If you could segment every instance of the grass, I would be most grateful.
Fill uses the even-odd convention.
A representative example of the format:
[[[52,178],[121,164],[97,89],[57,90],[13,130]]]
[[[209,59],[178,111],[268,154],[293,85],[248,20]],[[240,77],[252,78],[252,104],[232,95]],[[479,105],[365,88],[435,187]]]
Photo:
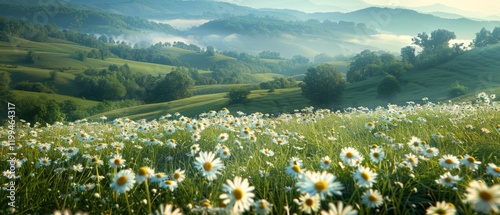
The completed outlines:
[[[86,108],[94,106],[98,104],[100,102],[95,101],[78,98],[72,97],[73,96],[68,96],[56,94],[34,92],[24,91],[14,90],[12,91],[16,97],[29,98],[35,98],[44,97],[46,98],[55,100],[57,102],[62,102],[67,100],[71,100],[76,102],[76,103],[79,107]]]
[[[474,204],[461,201],[466,197],[474,195],[466,191],[472,181],[483,180],[489,187],[500,184],[500,177],[490,165],[500,165],[498,156],[500,152],[498,124],[500,120],[498,102],[488,104],[437,104],[429,103],[419,106],[396,106],[371,112],[333,113],[323,109],[317,110],[306,108],[296,114],[285,114],[274,117],[257,114],[240,115],[230,108],[231,116],[224,110],[208,112],[200,118],[173,116],[153,121],[118,119],[112,122],[113,117],[108,114],[109,124],[102,121],[32,128],[21,123],[15,124],[16,138],[12,151],[7,147],[0,147],[0,153],[15,152],[19,161],[15,167],[15,195],[18,213],[52,213],[56,210],[84,211],[94,214],[146,214],[159,209],[160,205],[169,204],[187,214],[201,214],[203,210],[223,210],[221,194],[225,193],[222,188],[226,181],[241,177],[254,187],[252,202],[263,199],[271,203],[272,214],[286,214],[285,205],[291,213],[303,214],[300,198],[313,191],[325,192],[316,186],[308,190],[300,188],[306,180],[316,180],[329,184],[325,178],[315,179],[309,176],[322,173],[342,185],[339,194],[322,194],[317,213],[328,210],[328,203],[350,205],[361,214],[421,214],[441,200],[453,204],[457,214],[473,214],[477,209]],[[224,167],[213,181],[207,180],[194,165],[201,153],[214,153]],[[129,169],[136,180],[124,195],[110,187],[125,169]],[[361,199],[368,189],[377,190],[383,196],[378,205],[370,209]],[[139,183],[138,174],[143,166],[169,177],[155,182],[156,174],[146,183]],[[470,156],[482,163],[472,165],[465,159],[455,167],[446,169],[444,155],[456,156],[452,160]],[[435,183],[447,172],[460,177],[449,187]],[[359,170],[378,174],[370,176],[371,185],[352,175]],[[213,100],[221,105],[225,99],[218,100],[214,95],[204,95],[197,102]],[[266,91],[254,91],[248,102],[255,101]],[[214,110],[219,110],[219,106],[209,106],[205,104],[192,104]],[[8,184],[12,179],[1,177],[0,182],[10,189]],[[248,214],[254,214],[255,206],[249,201]],[[279,92],[285,101],[285,95],[295,90],[291,89]],[[308,173],[301,180],[294,170]],[[174,102],[162,104],[164,108],[174,108]],[[439,153],[426,155],[430,146]],[[9,162],[1,162],[0,167],[10,169]],[[379,163],[374,158],[374,150],[379,150]],[[9,198],[1,198],[0,204],[8,205]],[[373,123],[373,130],[365,128],[368,121]],[[363,156],[350,156],[346,151]],[[195,101],[185,100],[184,106]],[[374,134],[383,134],[387,137],[378,137]],[[7,126],[1,132],[7,134]],[[192,139],[195,133],[200,139]],[[132,179],[128,176],[120,181]],[[221,140],[220,135],[228,137]]]

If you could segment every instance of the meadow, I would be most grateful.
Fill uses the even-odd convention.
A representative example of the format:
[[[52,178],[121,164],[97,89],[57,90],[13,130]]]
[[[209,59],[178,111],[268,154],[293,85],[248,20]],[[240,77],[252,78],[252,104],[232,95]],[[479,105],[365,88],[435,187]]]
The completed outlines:
[[[273,116],[259,112],[249,113],[223,108],[217,111],[211,110],[192,118],[183,116],[181,112],[158,116],[153,121],[103,117],[92,121],[84,119],[69,123],[56,123],[52,125],[29,124],[17,119],[0,130],[3,177],[0,204],[2,214],[50,214],[65,210],[74,212],[81,211],[93,214],[301,214],[426,214],[496,214],[500,205],[500,142],[500,103],[495,100],[495,96],[481,93],[472,102],[454,103],[433,103],[425,99],[402,106],[391,105],[370,109],[363,107],[349,108],[336,112],[308,107],[289,113]],[[15,195],[15,203],[7,197]],[[9,142],[11,135],[16,141]]]

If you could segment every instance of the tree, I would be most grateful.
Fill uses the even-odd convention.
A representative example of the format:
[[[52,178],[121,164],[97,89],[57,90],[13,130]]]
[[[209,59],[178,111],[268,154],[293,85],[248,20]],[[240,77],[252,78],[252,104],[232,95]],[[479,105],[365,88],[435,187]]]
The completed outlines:
[[[310,101],[319,105],[330,105],[333,103],[341,104],[342,97],[345,87],[346,83],[340,71],[337,70],[333,65],[329,64],[321,64],[314,68],[309,68],[303,80],[303,84],[301,86],[303,96]]]
[[[402,60],[403,62],[407,62],[413,65],[414,64],[416,63],[415,48],[416,47],[411,46],[408,46],[401,48],[401,54]]]
[[[0,71],[0,106],[1,104],[0,113],[0,124],[4,125],[3,124],[3,121],[7,119],[8,114],[5,111],[8,109],[6,108],[8,103],[17,103],[13,100],[15,100],[15,96],[13,94],[9,89],[9,85],[11,81],[10,74],[6,72],[2,71]]]
[[[245,101],[250,93],[250,90],[242,87],[238,87],[240,88],[234,88],[230,89],[226,96],[227,97],[229,98],[229,103],[232,104],[241,103]]]
[[[385,78],[381,81],[377,88],[377,92],[378,94],[377,98],[387,100],[389,103],[395,96],[395,95],[401,91],[401,87],[398,81],[394,76],[387,74]]]
[[[205,53],[207,56],[215,56],[215,48],[212,46],[207,46]]]
[[[448,47],[449,40],[456,39],[456,37],[455,33],[444,29],[439,29],[434,31],[432,31],[430,37],[426,32],[420,33],[416,37],[412,38],[413,44],[417,45],[424,49],[424,52],[433,52],[437,49],[444,46],[444,47]]]
[[[32,50],[29,50],[27,53],[25,60],[26,63],[30,64],[34,64],[39,58]]]
[[[448,97],[451,98],[457,97],[463,95],[467,93],[468,87],[465,86],[460,84],[458,80],[457,80],[449,87],[448,92]]]
[[[194,86],[194,82],[188,75],[178,71],[172,71],[159,81],[153,89],[148,92],[148,102],[161,102],[168,101],[190,97],[192,93],[188,90],[193,86]]]
[[[480,31],[481,32],[476,33],[476,36],[473,42],[474,47],[483,47],[488,45],[491,44],[492,37],[491,32],[483,27]]]
[[[346,72],[347,81],[352,82],[358,82],[364,80],[369,77],[376,75],[379,71],[379,65],[381,65],[381,59],[376,53],[369,50],[365,50],[355,56],[349,66],[349,70]]]

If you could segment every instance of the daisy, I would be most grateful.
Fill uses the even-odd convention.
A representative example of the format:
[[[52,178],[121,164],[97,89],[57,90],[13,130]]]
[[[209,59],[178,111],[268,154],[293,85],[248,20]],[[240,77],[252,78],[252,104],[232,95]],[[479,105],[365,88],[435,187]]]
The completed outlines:
[[[500,185],[496,185],[489,187],[483,182],[474,180],[469,183],[469,185],[466,189],[467,192],[465,202],[470,203],[474,206],[474,210],[485,214],[489,214],[490,212],[497,213],[499,212],[500,202]]]
[[[308,193],[312,196],[319,194],[320,198],[323,200],[328,196],[335,194],[340,196],[342,194],[341,190],[345,188],[343,186],[340,182],[336,182],[336,177],[332,174],[325,171],[321,172],[317,172],[307,171],[303,177],[301,177],[300,181],[296,183],[297,190],[304,194],[304,193]]]
[[[340,157],[342,161],[352,167],[356,166],[362,161],[362,157],[359,152],[355,149],[351,147],[346,147],[341,150]]]
[[[168,135],[173,135],[175,133],[176,129],[174,126],[170,126],[165,129],[165,133]]]
[[[128,169],[126,170],[122,170],[117,173],[114,177],[110,186],[112,188],[113,188],[116,193],[124,193],[130,190],[131,190],[134,185],[135,181],[135,175],[132,170]]]
[[[422,150],[422,140],[420,138],[413,136],[412,137],[408,143],[407,144],[413,152],[418,153]]]
[[[78,172],[82,172],[83,171],[83,167],[82,164],[76,164],[78,165],[73,165],[73,171]]]
[[[329,157],[330,156],[327,156],[323,157],[320,163],[321,164],[321,168],[324,169],[329,169],[331,166],[332,161],[331,160]]]
[[[377,132],[375,132],[374,135],[375,137],[379,137],[382,138],[386,136],[387,135],[380,131]]]
[[[292,157],[289,161],[289,165],[297,165],[301,167],[303,166],[303,162],[300,158],[296,157]]]
[[[229,136],[227,133],[222,133],[217,137],[217,141],[220,143],[224,142],[228,140]]]
[[[435,206],[432,206],[427,209],[427,215],[454,215],[456,214],[456,210],[453,204],[448,202],[443,201],[441,202],[437,202]]]
[[[45,152],[45,153],[49,151],[51,147],[51,145],[47,143],[43,143],[39,144],[39,149],[41,152]]]
[[[182,215],[182,213],[179,208],[178,208],[174,210],[173,206],[169,204],[165,205],[165,208],[162,203],[160,207],[160,211],[155,211],[155,214],[158,215]]]
[[[236,176],[233,181],[228,179],[224,185],[222,189],[225,193],[221,194],[220,197],[223,201],[223,204],[227,205],[227,207],[232,208],[233,212],[241,213],[246,211],[250,209],[251,205],[255,203],[253,199],[254,195],[252,192],[255,188],[253,186],[249,186],[248,180],[240,177]]]
[[[140,183],[146,180],[150,179],[155,175],[154,171],[155,170],[148,167],[141,167],[140,169],[139,167],[138,175],[136,176],[136,180],[139,184]]]
[[[51,164],[51,160],[47,157],[43,157],[45,158],[39,158],[38,161],[38,165],[43,166],[49,166]]]
[[[375,128],[375,124],[373,122],[369,122],[365,124],[365,128],[369,130],[370,131],[374,129]]]
[[[180,183],[181,182],[185,179],[185,170],[177,169],[176,169],[172,175],[172,179]]]
[[[384,159],[385,155],[384,151],[380,148],[374,148],[370,150],[370,160],[375,163],[379,163],[380,162]]]
[[[125,166],[125,164],[124,164],[126,160],[121,158],[123,157],[119,154],[117,154],[109,160],[108,164],[110,167],[111,168],[121,168]]]
[[[230,157],[231,155],[229,148],[227,148],[223,150],[219,150],[219,154],[222,159],[226,159]]]
[[[462,178],[457,175],[453,175],[449,172],[444,173],[446,174],[441,175],[439,179],[436,180],[436,182],[438,185],[442,185],[448,187],[454,187]]]
[[[376,208],[382,205],[383,203],[383,198],[379,191],[377,190],[368,189],[362,196],[362,203],[366,206],[372,208]]]
[[[167,179],[162,181],[161,181],[159,186],[162,188],[167,189],[168,189],[172,192],[178,187],[178,183],[176,181]]]
[[[266,148],[265,149],[261,149],[260,152],[265,155],[269,157],[270,157],[274,156],[274,152],[273,151]]]
[[[197,154],[200,150],[199,144],[195,144],[190,147],[190,150],[191,148],[190,153],[187,153],[187,155],[191,157]]]
[[[168,139],[166,142],[167,147],[171,148],[175,148],[177,145],[177,143],[175,139]]]
[[[488,174],[493,176],[496,177],[500,177],[500,167],[499,167],[492,163],[489,163],[487,168],[487,172]]]
[[[419,161],[417,156],[412,154],[411,152],[410,154],[406,154],[405,157],[407,158],[404,160],[412,166],[415,167],[417,166]]]
[[[272,139],[272,142],[276,144],[277,145],[284,145],[288,144],[288,140],[285,138],[280,137],[276,137]]]
[[[89,184],[82,185],[80,186],[80,190],[83,191],[88,191],[92,190],[95,186],[95,184],[91,183],[87,183]]]
[[[301,165],[295,164],[294,165],[290,165],[286,168],[285,169],[286,173],[292,177],[293,179],[297,179],[303,174],[304,174],[305,169],[303,169],[302,170]]]
[[[329,203],[329,211],[321,211],[321,214],[324,215],[356,215],[358,214],[357,210],[353,209],[353,207],[349,205],[348,205],[344,208],[343,202],[342,201],[338,201],[336,207],[333,203]]]
[[[215,154],[212,152],[200,152],[199,155],[194,162],[195,168],[196,168],[200,171],[202,175],[208,179],[210,181],[212,181],[217,178],[217,174],[221,174],[220,170],[224,169],[224,166],[220,159],[221,158],[215,158]]]
[[[478,165],[479,165],[483,162],[478,161],[473,157],[467,154],[461,160],[460,158],[460,163],[473,171],[479,170],[478,169]]]
[[[201,139],[201,135],[198,133],[193,133],[191,136],[191,140],[194,142],[196,142],[200,140]]]
[[[376,179],[378,175],[378,174],[367,167],[359,166],[355,173],[353,175],[359,187],[369,188],[372,187],[375,182],[376,184]]]
[[[259,215],[266,215],[270,213],[271,212],[272,204],[270,204],[267,200],[263,199],[261,200],[257,200],[259,201],[255,202],[254,209],[255,207],[255,212]]]
[[[159,172],[157,174],[156,172],[152,178],[151,177],[151,182],[154,183],[160,183],[165,180],[169,178],[168,177],[165,173]]]
[[[439,154],[439,150],[437,148],[428,146],[424,146],[422,149],[421,153],[426,157],[433,157],[438,155]]]
[[[319,195],[310,196],[307,192],[305,195],[302,195],[299,197],[300,201],[296,199],[294,199],[294,202],[298,204],[301,211],[308,214],[312,214],[320,209],[321,205],[321,201]]]
[[[446,169],[460,168],[459,167],[459,165],[460,163],[457,157],[453,155],[447,154],[449,155],[444,155],[443,157],[439,159],[439,164],[445,168]]]

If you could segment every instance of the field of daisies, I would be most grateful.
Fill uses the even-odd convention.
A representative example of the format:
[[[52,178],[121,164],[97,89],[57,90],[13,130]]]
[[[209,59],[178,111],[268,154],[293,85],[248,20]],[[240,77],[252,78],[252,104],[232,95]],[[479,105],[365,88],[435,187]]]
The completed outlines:
[[[408,102],[406,106],[390,105],[373,109],[358,107],[336,112],[308,107],[291,113],[275,116],[259,113],[232,112],[227,109],[207,112],[191,119],[178,113],[165,115],[151,121],[142,120],[134,121],[126,118],[108,119],[103,116],[100,121],[90,122],[86,120],[48,125],[29,124],[18,120],[15,129],[15,161],[9,153],[8,127],[4,126],[0,132],[2,163],[0,214],[271,214],[498,214],[500,205],[500,103],[495,100],[495,96],[480,93],[475,101],[464,103],[433,103],[425,99],[417,103]],[[7,197],[12,194],[11,182],[15,183],[15,204]],[[15,172],[10,171],[12,162]]]

